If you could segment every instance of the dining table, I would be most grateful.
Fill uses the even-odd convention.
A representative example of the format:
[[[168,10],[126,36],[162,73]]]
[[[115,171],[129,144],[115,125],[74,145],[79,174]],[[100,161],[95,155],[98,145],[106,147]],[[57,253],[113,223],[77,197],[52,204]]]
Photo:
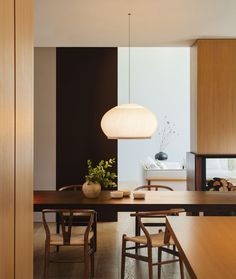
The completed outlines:
[[[167,244],[171,235],[179,252],[181,258],[185,265],[191,279],[223,279],[221,278],[230,279],[236,279],[235,256],[236,239],[234,235],[236,230],[236,217],[232,216],[206,216],[202,217],[196,216],[167,216],[165,238]]]
[[[128,197],[117,199],[112,198],[109,191],[102,191],[98,198],[86,198],[81,191],[57,191],[52,190],[50,191],[34,191],[34,211],[36,212],[45,209],[65,208],[78,209],[87,209],[91,208],[97,211],[114,212],[128,212],[139,211],[162,210],[174,208],[182,208],[189,212],[195,213],[202,212],[236,212],[236,192],[220,192],[212,191],[214,192],[198,191],[146,191],[145,195],[145,199],[134,199],[132,194]]]

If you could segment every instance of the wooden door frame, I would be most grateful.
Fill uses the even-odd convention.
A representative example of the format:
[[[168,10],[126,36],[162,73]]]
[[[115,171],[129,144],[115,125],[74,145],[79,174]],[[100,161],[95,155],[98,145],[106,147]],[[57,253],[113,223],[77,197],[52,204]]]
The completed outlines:
[[[2,0],[0,4],[0,86],[0,161],[1,163],[0,172],[0,259],[1,263],[0,268],[0,278],[13,279],[28,279],[33,278],[33,17],[33,0]]]

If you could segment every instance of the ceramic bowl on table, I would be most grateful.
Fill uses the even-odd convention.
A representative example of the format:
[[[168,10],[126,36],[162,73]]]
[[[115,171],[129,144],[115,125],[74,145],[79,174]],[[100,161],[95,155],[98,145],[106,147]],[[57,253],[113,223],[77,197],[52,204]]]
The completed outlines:
[[[131,193],[131,191],[127,189],[122,189],[123,195],[125,197],[129,197]]]
[[[134,191],[133,194],[134,199],[145,199],[145,192],[143,191]]]
[[[111,191],[110,194],[111,198],[119,198],[117,199],[122,198],[123,198],[123,191]]]

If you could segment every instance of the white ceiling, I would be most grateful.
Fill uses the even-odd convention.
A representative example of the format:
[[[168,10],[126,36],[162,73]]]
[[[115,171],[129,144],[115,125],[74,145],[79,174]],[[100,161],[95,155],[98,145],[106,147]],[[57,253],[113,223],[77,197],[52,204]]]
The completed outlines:
[[[236,38],[236,0],[35,0],[35,46],[87,46],[127,46],[128,38],[128,12],[132,12],[131,23],[131,42],[132,46],[190,46],[196,38]]]

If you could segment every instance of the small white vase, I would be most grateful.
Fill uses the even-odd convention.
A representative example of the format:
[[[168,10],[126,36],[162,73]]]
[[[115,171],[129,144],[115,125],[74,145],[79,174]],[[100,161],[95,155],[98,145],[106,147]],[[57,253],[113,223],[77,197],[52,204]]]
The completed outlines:
[[[83,184],[82,189],[82,190],[84,194],[87,198],[97,198],[99,195],[101,191],[101,185],[99,183],[95,183],[87,181]]]

